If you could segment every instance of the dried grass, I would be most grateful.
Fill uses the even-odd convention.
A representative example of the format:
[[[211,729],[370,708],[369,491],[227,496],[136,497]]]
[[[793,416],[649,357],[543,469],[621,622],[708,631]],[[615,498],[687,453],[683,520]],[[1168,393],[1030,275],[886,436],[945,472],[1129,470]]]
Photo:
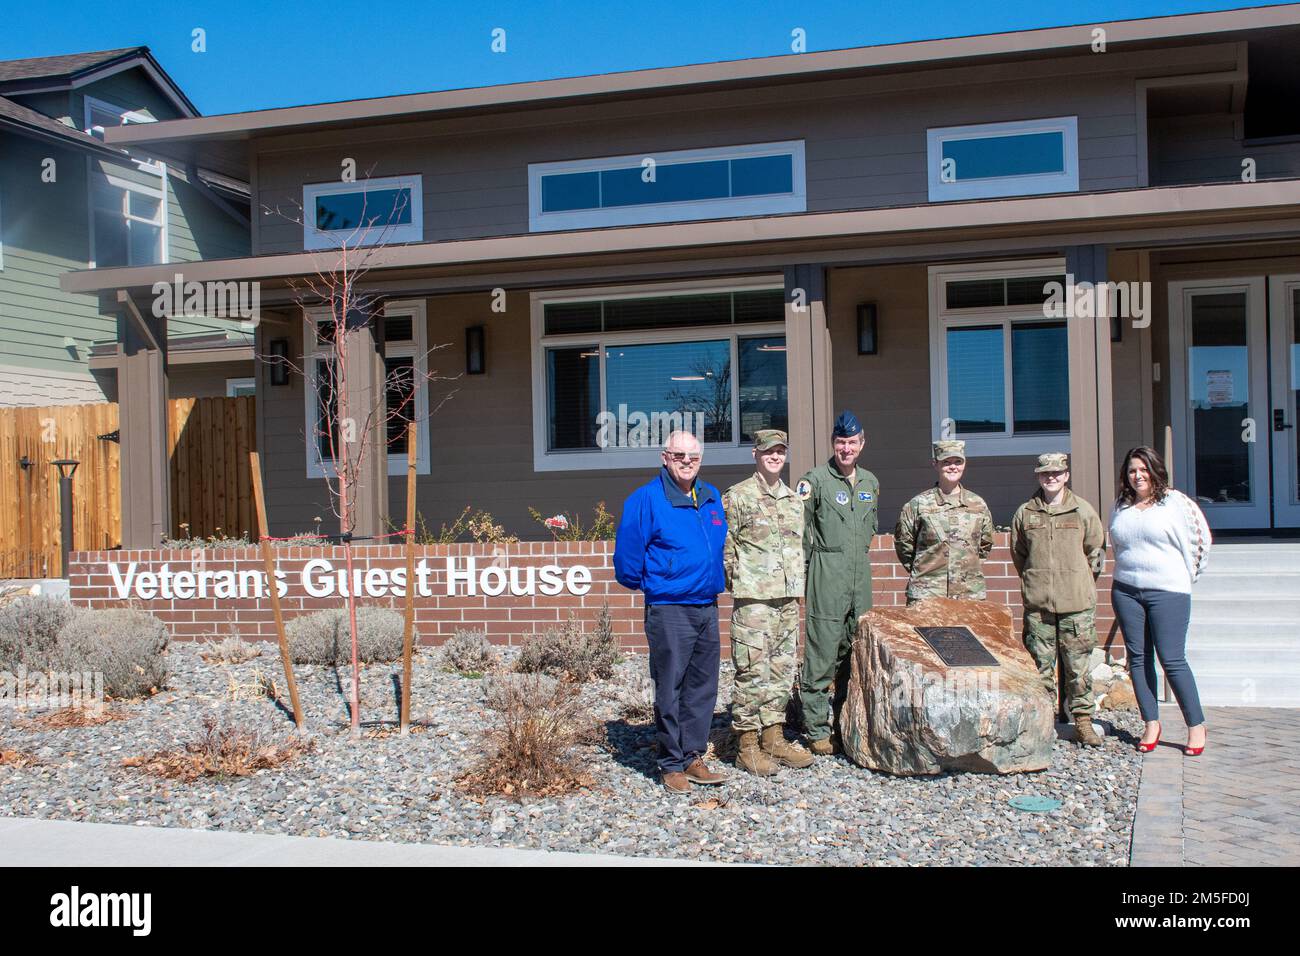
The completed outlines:
[[[638,670],[621,676],[615,685],[615,700],[621,716],[630,723],[648,723],[654,720],[655,694],[654,684],[646,672]]]
[[[31,753],[24,751],[8,748],[0,741],[0,766],[12,767],[16,769],[38,765],[42,762]]]
[[[162,778],[192,782],[204,777],[243,777],[264,770],[277,768],[314,749],[314,741],[295,738],[279,743],[269,741],[260,730],[224,722],[213,716],[204,717],[202,732],[197,739],[185,745],[184,749],[158,751],[150,755],[126,758],[122,762],[123,767],[132,767]]]
[[[507,676],[488,682],[487,704],[498,714],[498,725],[487,733],[492,753],[458,781],[465,790],[478,795],[501,795],[513,798],[553,796],[592,786],[592,777],[578,765],[573,749],[590,741],[595,723],[581,699],[577,686],[537,674]]]
[[[30,719],[25,723],[48,729],[66,729],[99,726],[112,722],[127,720],[131,715],[127,713],[107,709],[93,710],[77,707],[66,707]]]
[[[233,664],[243,663],[260,656],[263,650],[256,643],[243,641],[238,635],[232,634],[218,641],[215,637],[203,643],[200,653],[202,659],[210,663]]]

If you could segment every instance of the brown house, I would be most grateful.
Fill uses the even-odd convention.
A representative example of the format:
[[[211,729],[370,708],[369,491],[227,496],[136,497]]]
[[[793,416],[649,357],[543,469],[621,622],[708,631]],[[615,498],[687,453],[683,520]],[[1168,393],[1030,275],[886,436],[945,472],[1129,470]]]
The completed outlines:
[[[1107,509],[1124,449],[1171,439],[1177,484],[1200,498],[1216,529],[1300,528],[1296,426],[1300,319],[1300,83],[1300,4],[784,56],[166,121],[108,130],[108,143],[202,165],[252,185],[252,257],[187,263],[185,280],[259,284],[258,355],[284,350],[304,370],[275,385],[271,364],[258,366],[258,431],[274,533],[302,531],[328,512],[318,422],[323,363],[312,304],[295,289],[302,277],[336,268],[337,249],[362,208],[389,210],[385,246],[375,251],[364,283],[383,313],[355,366],[372,381],[402,363],[441,377],[416,380],[421,510],[434,528],[473,504],[526,538],[542,536],[527,510],[589,514],[597,499],[616,504],[657,465],[652,428],[677,411],[704,431],[706,479],[722,487],[750,473],[749,437],[757,427],[789,427],[794,476],[827,456],[834,413],[850,407],[867,427],[866,465],[881,478],[885,527],[905,500],[930,483],[929,442],[945,433],[968,440],[969,480],[1003,524],[1032,489],[1033,455],[1068,449],[1076,491]],[[168,526],[163,403],[170,369],[165,318],[154,318],[151,287],[177,271],[171,265],[97,269],[64,276],[64,289],[100,295],[101,310],[124,315],[119,375],[126,547],[150,547]],[[403,511],[405,450],[393,444],[387,482],[375,478],[360,501],[362,532]]]

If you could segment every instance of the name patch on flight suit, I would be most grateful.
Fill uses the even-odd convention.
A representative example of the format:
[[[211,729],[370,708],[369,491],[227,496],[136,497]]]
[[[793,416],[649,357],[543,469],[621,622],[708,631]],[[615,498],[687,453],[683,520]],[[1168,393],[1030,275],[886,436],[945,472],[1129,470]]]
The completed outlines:
[[[841,490],[836,495],[836,502],[841,505],[846,505],[849,501],[849,497],[848,493]]]
[[[863,491],[859,491],[858,494],[858,500],[865,502],[871,501],[873,497],[871,493]]]

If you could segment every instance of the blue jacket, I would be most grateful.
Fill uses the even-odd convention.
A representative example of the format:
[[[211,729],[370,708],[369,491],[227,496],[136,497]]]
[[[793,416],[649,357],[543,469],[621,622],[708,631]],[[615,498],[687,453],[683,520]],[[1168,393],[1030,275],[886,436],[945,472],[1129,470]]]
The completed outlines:
[[[711,604],[724,589],[723,548],[728,528],[718,489],[697,479],[695,485],[698,507],[676,485],[664,468],[656,479],[634,491],[625,503],[616,538],[614,568],[617,581],[626,588],[643,591],[645,604]]]

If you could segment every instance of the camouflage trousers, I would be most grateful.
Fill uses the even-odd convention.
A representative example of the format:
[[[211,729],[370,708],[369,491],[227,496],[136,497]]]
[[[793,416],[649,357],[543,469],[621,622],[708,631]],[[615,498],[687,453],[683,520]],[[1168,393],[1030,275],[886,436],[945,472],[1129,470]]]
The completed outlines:
[[[1095,624],[1095,609],[1090,608],[1075,612],[1059,614],[1043,611],[1024,611],[1023,643],[1036,664],[1044,687],[1056,702],[1056,664],[1059,656],[1066,705],[1072,717],[1091,715],[1094,708],[1089,665],[1092,650],[1098,645]]]
[[[799,625],[799,601],[795,598],[769,600],[734,600],[731,622],[731,651],[735,674],[731,709],[733,731],[759,731],[768,726],[784,723],[795,671]]]

